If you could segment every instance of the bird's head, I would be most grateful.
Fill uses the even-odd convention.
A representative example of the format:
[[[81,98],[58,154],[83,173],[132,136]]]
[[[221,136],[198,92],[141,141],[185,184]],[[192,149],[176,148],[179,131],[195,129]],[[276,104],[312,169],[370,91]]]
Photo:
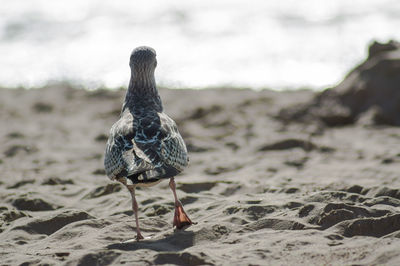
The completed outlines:
[[[154,70],[157,65],[156,54],[155,50],[153,48],[145,46],[141,46],[136,48],[132,51],[130,58],[130,62],[129,64],[131,69],[133,73],[143,73],[141,74],[147,73],[149,74],[154,73]]]
[[[151,104],[155,104],[157,110],[162,110],[162,105],[160,97],[159,97],[154,74],[157,63],[155,50],[153,48],[145,46],[141,46],[134,49],[131,54],[130,59],[131,77],[127,94],[125,102],[129,102],[134,103],[138,106],[138,102],[144,103],[147,105]]]

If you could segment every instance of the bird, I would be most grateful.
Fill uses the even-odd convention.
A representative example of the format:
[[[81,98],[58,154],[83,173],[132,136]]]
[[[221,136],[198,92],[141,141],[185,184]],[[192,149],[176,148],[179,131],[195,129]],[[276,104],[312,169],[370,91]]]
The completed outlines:
[[[183,171],[188,164],[189,160],[187,149],[184,141],[178,130],[176,123],[163,110],[163,105],[155,81],[155,69],[157,65],[156,52],[153,48],[146,46],[141,46],[134,49],[131,54],[129,64],[131,71],[131,77],[119,119],[111,128],[105,151],[104,164],[106,174],[110,179],[121,182],[130,192],[136,225],[136,240],[144,239],[140,230],[138,216],[138,205],[135,194],[136,187],[147,187],[155,185],[165,179],[169,179],[169,185],[175,200],[175,211],[173,221],[173,228],[182,229],[194,224],[185,212],[176,192],[175,176]]]

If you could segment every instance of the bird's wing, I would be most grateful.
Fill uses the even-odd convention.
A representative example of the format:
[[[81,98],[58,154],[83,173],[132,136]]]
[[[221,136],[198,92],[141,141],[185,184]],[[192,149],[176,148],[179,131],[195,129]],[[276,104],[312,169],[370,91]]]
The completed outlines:
[[[145,155],[152,163],[156,168],[169,167],[175,168],[176,172],[181,172],[188,163],[188,159],[186,147],[174,121],[164,113],[157,113],[156,116],[150,116],[141,119],[139,128],[134,140],[135,144]]]
[[[159,114],[161,125],[161,130],[163,137],[161,144],[161,157],[166,164],[173,167],[180,173],[187,165],[189,160],[188,158],[186,146],[179,132],[175,122],[169,117],[164,113]]]
[[[125,121],[119,121],[111,130],[110,138],[107,147],[105,161],[106,173],[110,178],[114,178],[119,175],[127,176],[155,169],[162,175],[166,167],[169,171],[173,167],[175,173],[181,172],[188,163],[188,159],[186,147],[174,121],[163,113],[150,113],[144,116],[136,118],[131,117]],[[157,176],[152,177],[157,179]]]
[[[112,127],[110,131],[110,135],[107,143],[104,162],[106,173],[112,180],[119,177],[125,177],[133,174],[155,169],[150,160],[140,148],[138,148],[135,142],[135,138],[138,134],[137,125],[132,115],[128,114],[129,115],[123,115]]]
[[[134,139],[137,146],[146,156],[156,168],[171,168],[175,169],[175,172],[181,172],[188,162],[187,150],[183,140],[177,129],[175,122],[164,113],[156,113],[156,115],[152,116],[151,115],[141,120],[139,130]]]

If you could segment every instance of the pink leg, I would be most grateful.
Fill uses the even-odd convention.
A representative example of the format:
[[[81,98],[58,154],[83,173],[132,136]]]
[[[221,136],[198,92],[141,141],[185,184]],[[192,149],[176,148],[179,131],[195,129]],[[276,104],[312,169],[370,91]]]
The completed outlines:
[[[132,188],[128,188],[130,192],[132,199],[132,207],[135,217],[136,225],[136,229],[137,233],[136,240],[144,239],[144,238],[141,234],[139,226],[138,215],[138,205],[135,196],[135,189],[134,187]]]
[[[174,216],[173,225],[177,227],[177,229],[181,229],[187,226],[194,224],[190,219],[185,212],[181,203],[178,199],[176,192],[176,186],[173,176],[170,180],[169,185],[173,193],[175,201],[175,212]]]

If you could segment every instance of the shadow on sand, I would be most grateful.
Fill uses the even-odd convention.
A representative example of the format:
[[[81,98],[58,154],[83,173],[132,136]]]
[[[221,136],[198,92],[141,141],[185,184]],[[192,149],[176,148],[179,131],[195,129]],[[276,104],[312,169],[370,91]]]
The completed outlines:
[[[132,242],[118,243],[112,244],[107,246],[108,249],[115,249],[119,250],[130,251],[142,249],[148,249],[156,251],[164,251],[174,252],[183,250],[194,245],[194,233],[189,231],[177,231],[172,234],[165,237],[166,238],[151,240],[144,240]]]

